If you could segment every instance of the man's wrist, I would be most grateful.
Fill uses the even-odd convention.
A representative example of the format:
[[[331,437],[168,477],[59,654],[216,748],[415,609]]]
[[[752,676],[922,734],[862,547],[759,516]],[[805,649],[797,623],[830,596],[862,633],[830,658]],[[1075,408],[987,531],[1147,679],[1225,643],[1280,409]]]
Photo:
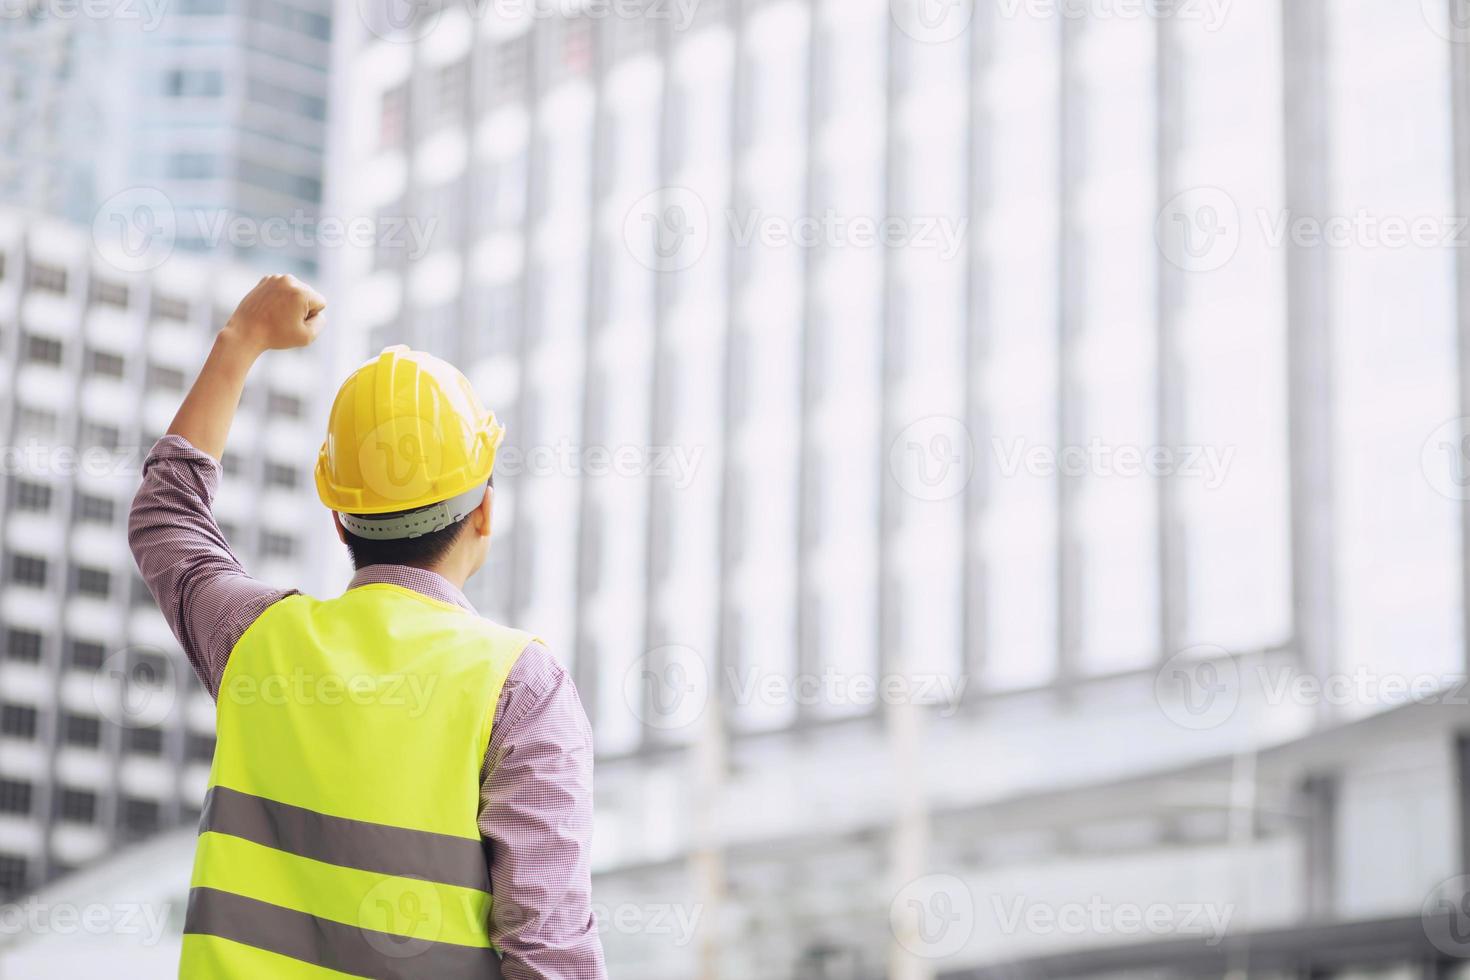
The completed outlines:
[[[239,324],[235,319],[231,318],[215,338],[215,349],[222,355],[230,358],[243,360],[247,367],[268,349],[254,337],[251,331]]]

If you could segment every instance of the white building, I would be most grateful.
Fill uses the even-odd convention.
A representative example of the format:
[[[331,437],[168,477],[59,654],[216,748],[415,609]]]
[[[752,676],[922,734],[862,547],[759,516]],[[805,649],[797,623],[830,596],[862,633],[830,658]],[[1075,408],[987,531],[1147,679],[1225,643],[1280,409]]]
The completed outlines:
[[[659,903],[704,913],[695,938],[682,944],[650,927],[609,932],[613,970],[643,976],[925,976],[1119,940],[1095,930],[1000,936],[981,927],[944,956],[886,920],[936,873],[955,873],[980,901],[1018,883],[1054,911],[1071,895],[1234,906],[1230,936],[1324,924],[1417,916],[1436,884],[1463,871],[1456,734],[1468,719],[1455,705],[1404,707],[1378,683],[1337,698],[1278,686],[1293,677],[1327,685],[1360,675],[1453,686],[1465,670],[1463,495],[1449,479],[1461,415],[1467,260],[1438,237],[1382,248],[1383,220],[1451,227],[1470,168],[1452,135],[1468,129],[1463,37],[1433,4],[1303,3],[1093,6],[860,0],[712,0],[696,4],[423,5],[396,33],[352,3],[338,11],[341,181],[330,206],[343,214],[437,222],[426,246],[344,250],[334,268],[360,355],[402,339],[459,361],[509,427],[521,474],[497,479],[498,562],[475,599],[492,614],[542,632],[574,671],[599,739],[598,901],[616,911]],[[963,708],[881,709],[850,693],[802,697],[791,681],[819,677],[964,679]],[[1169,686],[1233,671],[1234,716],[1195,732]],[[1346,964],[1423,960],[1419,946],[1318,944],[1353,950]],[[1118,971],[1134,977],[1157,951],[1135,934]],[[1414,752],[1370,749],[1380,727],[1402,725]],[[658,464],[664,447],[698,460],[687,472]]]
[[[219,326],[257,276],[178,255],[150,275],[121,272],[99,257],[89,232],[62,222],[0,210],[0,421],[4,450],[0,533],[4,587],[0,602],[0,889],[8,898],[169,826],[195,824],[213,749],[213,709],[133,567],[126,540],[127,515],[145,453],[166,429]],[[317,514],[308,467],[315,457],[315,354],[271,357],[252,378],[232,436],[217,511],[232,547],[269,581],[313,586],[309,519]]]

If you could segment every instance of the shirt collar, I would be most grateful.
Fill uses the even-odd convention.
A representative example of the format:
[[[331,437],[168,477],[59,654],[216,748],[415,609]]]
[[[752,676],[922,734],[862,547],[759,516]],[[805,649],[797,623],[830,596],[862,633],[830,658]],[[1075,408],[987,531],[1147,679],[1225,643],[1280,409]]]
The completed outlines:
[[[446,579],[437,573],[416,567],[378,563],[356,571],[347,589],[373,584],[388,584],[411,590],[433,599],[458,606],[470,612],[476,612],[462,592]]]

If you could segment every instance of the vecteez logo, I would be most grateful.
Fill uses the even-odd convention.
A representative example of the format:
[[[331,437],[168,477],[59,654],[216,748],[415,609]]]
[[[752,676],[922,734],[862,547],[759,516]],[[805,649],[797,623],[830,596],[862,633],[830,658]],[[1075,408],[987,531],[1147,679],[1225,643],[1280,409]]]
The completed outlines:
[[[1171,656],[1155,674],[1154,693],[1156,702],[1165,716],[1181,728],[1198,731],[1213,729],[1225,724],[1233,716],[1240,701],[1241,687],[1241,672],[1236,659],[1222,647],[1206,644],[1190,647]]]
[[[943,44],[958,39],[967,32],[975,17],[976,9],[975,0],[890,0],[890,15],[900,31],[915,41],[926,44]]]
[[[975,447],[969,428],[961,420],[946,416],[930,416],[911,423],[896,435],[889,447],[888,461],[890,475],[903,491],[920,501],[937,502],[953,499],[964,492],[973,478],[976,461]]]
[[[891,931],[899,945],[913,955],[926,959],[944,959],[955,955],[966,947],[974,934],[976,923],[976,907],[973,892],[962,879],[950,874],[931,874],[909,881],[894,897],[890,904],[889,914]]]
[[[638,658],[623,673],[623,695],[625,704],[635,717],[650,728],[663,731],[672,731],[690,728],[702,718],[711,694],[710,673],[703,658],[692,648],[680,645],[666,645],[651,650]]]
[[[712,225],[707,207],[698,193],[685,187],[670,187],[653,191],[636,201],[625,217],[623,232],[625,242],[634,259],[647,269],[658,272],[677,272],[686,270],[698,263],[708,249],[712,232]]]
[[[97,254],[120,271],[135,273],[156,269],[169,259],[181,239],[191,240],[207,251],[269,249],[306,251],[347,248],[401,251],[410,262],[426,255],[439,225],[439,218],[408,215],[356,215],[314,214],[301,209],[259,220],[227,209],[179,208],[158,187],[136,186],[118,192],[104,202],[94,216],[92,235]]]
[[[102,259],[121,271],[132,273],[146,272],[161,266],[173,253],[178,233],[178,217],[172,202],[162,191],[152,187],[138,186],[119,191],[103,202],[94,217],[92,231],[94,246]]]
[[[1160,210],[1155,223],[1155,239],[1162,255],[1169,263],[1186,272],[1199,273],[1214,272],[1226,266],[1235,256],[1240,246],[1243,227],[1239,207],[1231,195],[1220,187],[1204,186],[1188,189],[1175,196]]]

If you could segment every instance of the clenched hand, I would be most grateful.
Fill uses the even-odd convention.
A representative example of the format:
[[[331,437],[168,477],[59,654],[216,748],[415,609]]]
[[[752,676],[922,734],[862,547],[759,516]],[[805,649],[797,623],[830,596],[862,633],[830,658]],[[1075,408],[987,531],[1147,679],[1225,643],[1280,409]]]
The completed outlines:
[[[225,327],[225,331],[235,334],[251,348],[258,351],[288,349],[306,346],[316,338],[324,322],[325,299],[311,287],[290,275],[265,276],[242,300]]]

